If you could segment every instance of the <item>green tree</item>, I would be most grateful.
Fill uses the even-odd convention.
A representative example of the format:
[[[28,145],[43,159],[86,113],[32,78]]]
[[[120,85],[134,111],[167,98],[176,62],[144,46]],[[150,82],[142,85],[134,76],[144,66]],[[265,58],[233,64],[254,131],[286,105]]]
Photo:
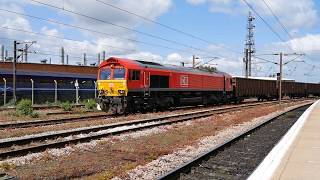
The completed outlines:
[[[200,65],[202,66],[197,67],[198,69],[203,71],[210,72],[212,73],[217,72],[217,68],[216,67],[208,66],[203,65],[205,66]]]

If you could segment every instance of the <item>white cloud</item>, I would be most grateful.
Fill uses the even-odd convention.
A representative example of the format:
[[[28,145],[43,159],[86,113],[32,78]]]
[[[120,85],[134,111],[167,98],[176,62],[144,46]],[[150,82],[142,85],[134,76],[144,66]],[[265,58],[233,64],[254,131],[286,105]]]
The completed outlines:
[[[312,27],[316,25],[319,19],[313,0],[266,0],[266,1],[275,13],[288,28]],[[247,13],[248,7],[244,4],[242,0],[187,0],[190,4],[197,5],[207,3],[211,12],[218,13],[228,13],[232,14],[237,13]],[[251,0],[246,0],[263,16],[272,16],[272,15],[268,8],[263,1]]]
[[[102,51],[106,51],[106,55],[123,55],[130,54],[131,56],[144,57],[159,60],[163,57],[147,52],[138,52],[136,42],[127,39],[125,38],[136,39],[136,33],[127,29],[119,28],[103,22],[67,13],[49,8],[54,11],[60,16],[65,16],[66,23],[70,23],[71,18],[71,24],[106,33],[116,35],[114,36],[107,36],[102,34],[79,30],[51,23],[42,23],[32,27],[28,19],[22,16],[1,12],[2,17],[0,23],[4,26],[30,31],[39,32],[46,35],[64,37],[68,39],[76,39],[80,41],[63,40],[58,38],[48,37],[33,35],[17,31],[10,31],[1,29],[0,36],[24,40],[34,40],[38,42],[32,46],[32,50],[43,51],[58,55],[60,54],[61,45],[65,48],[66,53],[73,57],[81,57],[84,52],[93,56],[91,60],[96,60],[96,54]],[[146,22],[134,16],[133,16],[104,5],[95,1],[79,0],[78,1],[64,0],[64,3],[46,0],[40,1],[46,3],[59,7],[63,7],[67,9],[87,15],[104,21],[134,29]],[[172,0],[156,0],[152,1],[146,0],[129,1],[123,0],[106,1],[107,2],[136,13],[140,15],[154,20],[168,11],[172,4]],[[26,4],[30,4],[38,6],[38,8],[48,8],[48,7],[28,1],[8,0],[3,0],[0,6],[0,8],[24,13],[24,8]],[[51,56],[35,56],[31,54],[30,57],[43,58],[48,58]],[[82,59],[78,58],[74,59],[70,58],[72,64]],[[56,60],[55,63],[59,62],[59,56],[51,57]],[[70,37],[72,35],[80,32],[80,35]],[[11,46],[12,42],[8,42],[7,47]],[[47,18],[45,13],[42,18]]]
[[[45,26],[41,28],[41,32],[44,34],[48,35],[49,36],[61,36],[59,33],[57,29],[50,29],[46,26]]]
[[[182,58],[182,56],[178,53],[171,53],[173,54],[169,54],[166,59],[166,63],[175,65],[179,65],[182,63],[180,62],[189,63],[187,60],[186,62],[187,58]]]
[[[207,0],[187,0],[188,3],[195,5],[197,5],[205,3]]]
[[[284,43],[278,43],[282,46],[290,46],[291,48],[292,49],[297,52],[302,52],[311,53],[315,51],[319,51],[320,53],[320,34],[308,34],[304,36],[299,38],[296,38]]]
[[[139,53],[134,53],[126,55],[125,57],[131,59],[137,60],[141,60],[153,62],[163,63],[164,61],[163,57],[159,55],[148,52],[137,52]]]

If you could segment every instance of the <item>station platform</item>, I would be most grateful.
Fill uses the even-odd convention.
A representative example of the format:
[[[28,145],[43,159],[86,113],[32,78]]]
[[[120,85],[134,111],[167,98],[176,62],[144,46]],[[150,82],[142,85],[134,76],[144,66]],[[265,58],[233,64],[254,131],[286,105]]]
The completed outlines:
[[[309,107],[292,127],[281,140],[272,150],[258,167],[248,179],[252,180],[259,179],[285,180],[320,179],[320,100],[318,100]]]

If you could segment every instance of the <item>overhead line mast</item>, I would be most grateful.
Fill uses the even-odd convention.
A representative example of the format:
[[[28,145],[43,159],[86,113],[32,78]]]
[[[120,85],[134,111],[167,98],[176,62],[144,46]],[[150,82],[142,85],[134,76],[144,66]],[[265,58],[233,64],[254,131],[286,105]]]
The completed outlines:
[[[245,77],[247,78],[252,75],[252,57],[255,55],[253,55],[255,52],[254,31],[255,25],[254,27],[253,22],[255,19],[252,15],[250,10],[249,12],[247,26],[247,33],[245,42],[244,55],[244,67]]]

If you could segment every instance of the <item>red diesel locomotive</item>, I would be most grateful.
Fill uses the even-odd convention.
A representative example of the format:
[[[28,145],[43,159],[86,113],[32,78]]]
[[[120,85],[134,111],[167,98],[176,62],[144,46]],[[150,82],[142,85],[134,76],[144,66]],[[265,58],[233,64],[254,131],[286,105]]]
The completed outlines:
[[[155,109],[160,109],[185,105],[201,104],[205,105],[210,104],[225,102],[232,96],[232,77],[228,74],[222,72],[216,73],[210,73],[191,68],[169,65],[163,65],[158,63],[111,57],[99,65],[97,86],[99,94],[97,99],[98,109],[105,111],[119,114],[139,111],[143,111]]]

